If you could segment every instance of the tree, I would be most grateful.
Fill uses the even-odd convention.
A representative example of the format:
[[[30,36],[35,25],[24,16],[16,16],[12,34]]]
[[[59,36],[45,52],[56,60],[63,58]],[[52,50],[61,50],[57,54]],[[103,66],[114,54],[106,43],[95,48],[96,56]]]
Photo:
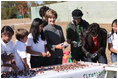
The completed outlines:
[[[30,1],[31,7],[41,6],[36,2],[38,1]]]
[[[27,16],[28,10],[29,10],[28,7],[28,3],[25,1],[17,1],[18,5],[17,10],[20,16],[24,17]]]
[[[57,1],[43,1],[44,4],[48,4],[57,3]]]
[[[3,19],[7,19],[14,18],[17,16],[15,15],[16,13],[17,2],[13,1],[2,1],[1,4],[1,16],[2,14],[1,18]]]
[[[20,5],[24,8],[22,10],[24,11],[23,15],[25,16],[23,17],[28,17],[29,8],[27,2],[28,1],[1,1],[1,16],[2,14],[1,18],[3,19],[7,19],[16,18],[16,14],[18,10],[19,12],[19,5]]]

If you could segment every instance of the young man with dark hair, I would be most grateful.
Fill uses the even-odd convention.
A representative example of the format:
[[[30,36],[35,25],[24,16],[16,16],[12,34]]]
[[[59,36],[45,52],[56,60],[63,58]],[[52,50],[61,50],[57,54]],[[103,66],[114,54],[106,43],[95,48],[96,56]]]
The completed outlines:
[[[67,41],[71,46],[71,52],[72,60],[80,61],[80,60],[84,61],[85,60],[84,57],[85,56],[83,52],[82,51],[81,47],[82,45],[82,41],[84,37],[83,37],[85,32],[87,29],[89,25],[90,24],[86,21],[82,19],[83,14],[81,10],[77,9],[76,9],[72,11],[72,15],[73,19],[72,22],[71,22],[67,25],[66,34]]]
[[[46,6],[42,6],[39,11],[39,14],[42,18],[44,28],[48,23],[45,19],[45,15],[46,11],[50,8]]]

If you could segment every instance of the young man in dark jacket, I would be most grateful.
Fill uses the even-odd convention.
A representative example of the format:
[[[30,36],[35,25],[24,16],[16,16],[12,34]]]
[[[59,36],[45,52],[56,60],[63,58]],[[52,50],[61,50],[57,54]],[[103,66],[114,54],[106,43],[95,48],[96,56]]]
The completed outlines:
[[[90,24],[90,25],[85,36],[85,40],[83,42],[83,46],[82,47],[83,51],[85,54],[87,58],[87,61],[90,62],[95,62],[96,64],[97,60],[100,64],[101,63],[107,64],[107,60],[105,52],[107,40],[107,32],[104,28],[100,28],[99,24],[95,23],[94,23]]]
[[[72,60],[80,61],[80,60],[84,61],[85,60],[84,56],[85,58],[85,55],[82,51],[81,47],[82,45],[82,40],[84,39],[83,35],[84,37],[85,32],[87,29],[89,25],[90,24],[86,21],[82,19],[83,14],[81,10],[77,9],[76,8],[73,12],[72,10],[72,15],[73,19],[72,22],[71,22],[67,25],[66,34],[67,41],[71,46],[71,52]]]

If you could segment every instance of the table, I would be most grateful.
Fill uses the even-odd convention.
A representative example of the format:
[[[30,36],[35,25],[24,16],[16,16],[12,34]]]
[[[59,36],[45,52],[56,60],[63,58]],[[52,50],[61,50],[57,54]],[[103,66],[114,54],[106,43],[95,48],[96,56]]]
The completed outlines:
[[[89,62],[85,62],[79,61],[81,62],[68,63],[60,65],[49,66],[47,67],[35,68],[28,70],[24,71],[20,71],[20,73],[18,72],[13,72],[11,73],[12,72],[7,73],[7,74],[7,78],[106,78],[108,74],[107,72],[109,68],[107,67],[110,67],[106,64],[94,63]],[[3,78],[5,77],[6,78],[6,76],[5,76],[6,74],[2,75],[2,79]]]

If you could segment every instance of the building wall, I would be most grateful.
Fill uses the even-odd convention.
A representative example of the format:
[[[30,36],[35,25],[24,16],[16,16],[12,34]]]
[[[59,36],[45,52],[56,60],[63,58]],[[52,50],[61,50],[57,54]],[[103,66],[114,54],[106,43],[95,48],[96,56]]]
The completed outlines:
[[[58,3],[47,5],[45,5],[55,10],[55,12],[56,10],[58,15],[57,22],[68,22],[72,20],[72,16],[71,14],[73,10],[77,8],[81,10],[82,10],[82,11],[84,14],[82,18],[86,20],[90,23],[96,22],[99,23],[110,23],[115,19],[117,18],[117,1],[70,1],[68,2]],[[41,6],[37,6],[39,7],[31,7],[32,20],[37,17],[41,17],[39,15],[39,10]]]

